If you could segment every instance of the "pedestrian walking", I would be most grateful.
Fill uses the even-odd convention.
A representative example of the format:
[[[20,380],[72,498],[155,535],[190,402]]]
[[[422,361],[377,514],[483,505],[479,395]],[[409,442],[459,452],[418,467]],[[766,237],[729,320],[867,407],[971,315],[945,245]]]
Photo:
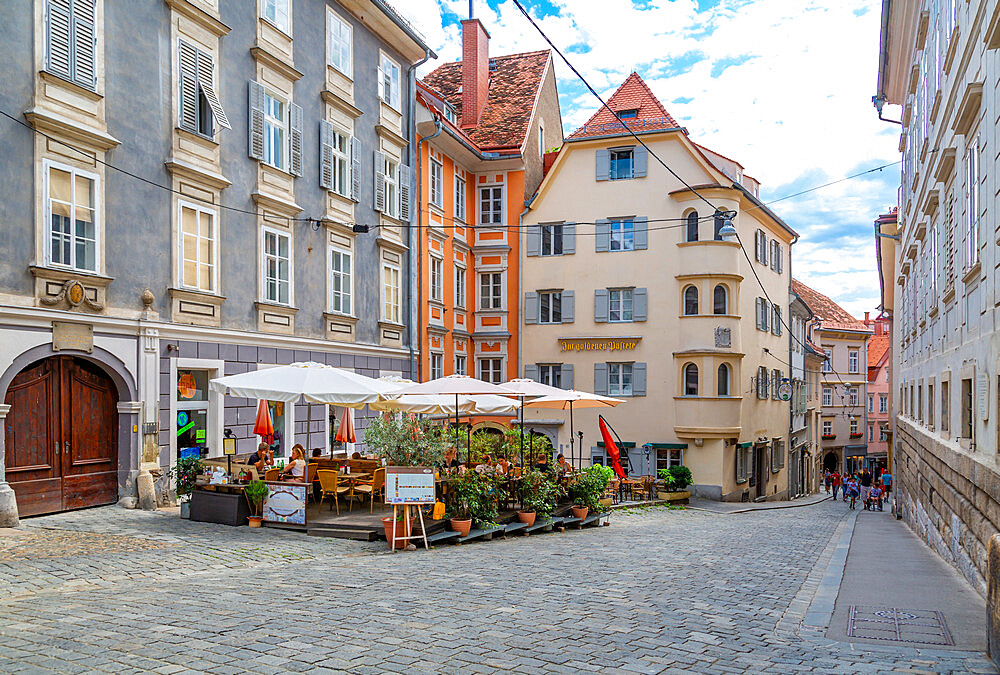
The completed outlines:
[[[892,475],[887,471],[882,474],[881,478],[881,482],[884,489],[887,495],[891,491],[892,481]]]
[[[825,490],[828,495],[831,491],[832,479],[832,473],[827,469],[824,473],[824,480]]]
[[[860,475],[860,497],[866,511],[870,509],[870,494],[873,483],[873,477],[870,471],[863,469]]]
[[[856,475],[851,477],[849,481],[845,485],[845,502],[848,495],[850,498],[850,509],[855,509],[857,499],[860,493],[859,483]]]
[[[836,500],[838,495],[838,493],[842,486],[842,480],[841,476],[839,472],[835,470],[831,475],[831,479],[833,491],[833,499]]]

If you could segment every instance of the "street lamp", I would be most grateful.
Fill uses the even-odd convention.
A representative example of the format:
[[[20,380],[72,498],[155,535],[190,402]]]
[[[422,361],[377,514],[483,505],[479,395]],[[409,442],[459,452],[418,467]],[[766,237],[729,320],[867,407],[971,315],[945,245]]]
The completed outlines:
[[[726,211],[724,214],[724,222],[722,228],[720,228],[719,233],[723,241],[736,242],[737,240],[737,232],[733,224],[733,219],[736,215],[736,211]]]

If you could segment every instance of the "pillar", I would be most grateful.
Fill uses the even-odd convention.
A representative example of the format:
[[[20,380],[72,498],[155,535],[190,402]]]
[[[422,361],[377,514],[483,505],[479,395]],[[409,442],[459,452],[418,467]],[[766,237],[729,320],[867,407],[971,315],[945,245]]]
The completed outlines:
[[[13,528],[19,525],[18,511],[14,492],[6,480],[5,473],[5,420],[11,406],[6,404],[0,404],[0,528]]]

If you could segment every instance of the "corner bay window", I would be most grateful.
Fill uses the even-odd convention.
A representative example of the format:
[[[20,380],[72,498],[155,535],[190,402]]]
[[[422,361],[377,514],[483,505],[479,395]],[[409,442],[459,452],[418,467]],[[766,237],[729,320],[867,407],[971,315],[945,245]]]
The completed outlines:
[[[715,286],[713,293],[713,313],[716,315],[724,315],[728,314],[728,293],[727,289],[724,285],[720,284]]]
[[[730,367],[726,364],[721,364],[718,369],[717,396],[730,396]]]
[[[684,291],[683,304],[685,316],[693,316],[699,314],[698,291],[695,286],[687,286]]]
[[[48,213],[47,224],[49,244],[49,263],[64,266],[79,270],[93,272],[98,272],[97,176],[66,167],[46,165],[47,191],[46,209]]]
[[[693,211],[687,214],[686,219],[685,242],[697,242],[699,239],[699,217],[697,211]]]
[[[480,309],[502,309],[502,273],[498,272],[480,273]]]
[[[263,233],[263,296],[266,301],[282,304],[290,304],[291,280],[290,238],[288,234],[268,228],[264,228]]]
[[[633,365],[630,363],[607,363],[608,381],[608,394],[611,396],[632,396],[632,383]]]
[[[684,369],[684,396],[698,396],[698,367],[694,364],[687,364]]]

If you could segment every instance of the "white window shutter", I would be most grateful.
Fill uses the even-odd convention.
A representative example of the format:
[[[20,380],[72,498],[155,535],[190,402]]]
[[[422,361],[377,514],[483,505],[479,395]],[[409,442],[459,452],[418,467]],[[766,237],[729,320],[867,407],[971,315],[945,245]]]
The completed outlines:
[[[410,218],[410,196],[411,174],[410,168],[406,165],[400,164],[398,168],[398,175],[399,187],[398,191],[399,197],[399,210],[398,210],[400,221],[409,222]]]
[[[47,24],[46,69],[51,72],[67,79],[71,78],[71,0],[48,0],[46,20]]]
[[[178,126],[185,130],[197,133],[198,126],[198,49],[179,39],[178,43],[180,106],[178,121]]]
[[[361,175],[360,166],[360,162],[358,158],[357,141],[353,136],[349,139],[351,166],[351,198],[356,201],[359,201]]]
[[[333,190],[334,132],[332,124],[325,120],[320,120],[320,156],[319,179],[320,186],[325,189],[329,190]]]
[[[96,0],[74,0],[72,7],[72,55],[73,81],[81,86],[90,89],[96,89]]]
[[[377,68],[377,95],[380,100],[388,102],[387,99],[387,93],[385,90],[384,71],[379,65]]]
[[[302,176],[302,151],[303,129],[303,112],[302,107],[290,102],[289,107],[290,147],[290,173],[295,176]]]
[[[385,165],[385,156],[382,152],[374,151],[374,210],[380,212],[385,212],[386,208],[386,187],[384,171]]]
[[[198,70],[197,74],[198,84],[208,103],[214,117],[219,126],[228,129],[232,129],[230,124],[215,90],[214,83],[214,62],[212,56],[204,51],[198,50]]]
[[[264,153],[264,103],[265,91],[263,86],[254,81],[249,81],[249,134],[248,153],[251,158],[262,160]]]

